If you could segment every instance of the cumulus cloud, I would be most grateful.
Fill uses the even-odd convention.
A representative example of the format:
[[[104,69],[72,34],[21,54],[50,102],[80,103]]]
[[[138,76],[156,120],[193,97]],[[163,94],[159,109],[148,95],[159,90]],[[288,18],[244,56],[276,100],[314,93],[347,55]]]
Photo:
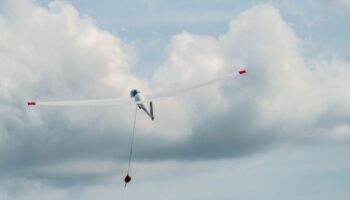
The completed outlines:
[[[346,126],[337,116],[346,119],[349,99],[345,92],[348,81],[344,79],[349,72],[349,63],[335,58],[328,59],[321,56],[318,60],[309,60],[303,56],[302,42],[293,30],[283,19],[277,9],[271,6],[261,5],[253,8],[241,14],[238,18],[231,21],[229,31],[217,38],[194,35],[185,32],[175,36],[169,48],[168,60],[156,74],[155,79],[165,84],[183,78],[184,82],[194,79],[204,79],[209,76],[232,71],[243,65],[248,69],[249,75],[235,82],[225,82],[221,85],[196,92],[186,101],[192,103],[200,109],[194,118],[200,119],[194,126],[193,133],[187,141],[170,148],[168,155],[161,153],[162,158],[172,155],[176,157],[193,158],[214,158],[237,156],[258,152],[262,149],[278,144],[282,141],[299,138],[319,137],[328,136],[332,137],[337,136],[332,129],[339,126],[344,127],[338,130],[340,135],[345,134]],[[319,129],[326,124],[331,127]],[[173,74],[179,75],[174,78]]]
[[[350,73],[349,63],[335,56],[310,60],[304,57],[302,41],[274,7],[267,5],[256,6],[244,12],[230,23],[228,31],[217,37],[191,34],[185,31],[174,36],[168,46],[166,59],[154,73],[151,81],[143,80],[132,73],[132,68],[136,69],[134,48],[117,37],[96,27],[90,18],[81,16],[72,5],[56,1],[49,4],[48,8],[39,7],[25,1],[7,1],[0,2],[0,35],[1,84],[0,161],[0,177],[47,181],[58,186],[77,184],[76,180],[83,177],[85,184],[93,184],[123,171],[128,148],[133,107],[28,109],[24,104],[29,99],[55,100],[116,97],[128,95],[130,89],[136,87],[146,92],[185,85],[235,71],[243,67],[248,69],[248,74],[235,80],[231,80],[189,93],[164,102],[156,102],[156,120],[153,124],[141,113],[138,121],[136,159],[142,161],[183,160],[210,160],[240,157],[261,152],[276,145],[298,139],[326,136],[348,138],[349,100],[347,93],[348,78]]]
[[[26,107],[26,102],[30,100],[57,100],[122,97],[128,96],[129,90],[133,88],[139,88],[143,91],[148,92],[148,83],[135,76],[131,71],[135,58],[134,50],[132,46],[124,42],[120,38],[98,28],[90,18],[81,16],[75,8],[69,4],[56,1],[49,4],[47,8],[36,6],[27,1],[1,1],[0,23],[1,41],[0,45],[1,71],[1,115],[0,158],[1,162],[0,171],[0,177],[25,177],[29,179],[52,180],[56,183],[68,182],[75,178],[85,176],[76,174],[72,178],[60,179],[63,173],[68,173],[69,167],[80,168],[82,162],[91,165],[96,165],[100,160],[102,164],[97,168],[90,168],[91,174],[87,176],[88,180],[95,180],[111,173],[111,168],[117,171],[127,156],[133,107],[77,108],[30,109]],[[140,115],[138,137],[145,137],[149,145],[160,138],[166,141],[176,139],[185,134],[189,134],[190,115],[186,109],[180,109],[172,115],[165,114],[161,121],[154,127],[146,120],[146,116]],[[168,106],[156,113],[159,117],[164,111],[174,109]],[[178,127],[175,129],[168,129],[168,127]],[[177,106],[176,102],[169,105]],[[120,165],[116,166],[116,159]],[[85,171],[83,166],[80,171]],[[99,169],[105,169],[102,173]]]
[[[31,173],[52,162],[56,164],[64,160],[76,159],[77,154],[82,154],[79,148],[85,146],[85,149],[93,153],[102,141],[97,141],[91,136],[95,133],[87,128],[88,121],[94,121],[94,126],[103,126],[104,121],[92,115],[91,110],[76,110],[71,112],[66,110],[28,110],[25,105],[26,101],[30,99],[80,98],[89,96],[120,95],[127,91],[128,83],[110,84],[109,76],[119,76],[121,80],[128,80],[141,81],[128,73],[133,57],[132,48],[115,37],[108,33],[97,29],[90,19],[80,17],[78,13],[72,6],[58,2],[49,3],[48,9],[34,6],[25,1],[2,1],[1,30],[4,39],[1,43],[1,110],[1,176],[31,176]],[[111,132],[105,131],[103,140],[107,143],[106,137],[113,137]],[[81,135],[87,136],[82,140]],[[93,144],[88,147],[88,143]]]
[[[99,109],[51,109],[31,110],[26,107],[25,102],[31,99],[40,99],[44,100],[57,99],[74,99],[119,96],[127,94],[129,89],[135,86],[143,84],[143,81],[131,74],[130,70],[134,57],[133,48],[116,37],[104,31],[98,29],[89,18],[79,16],[78,12],[71,5],[55,1],[49,4],[48,8],[37,7],[25,1],[2,1],[0,19],[2,39],[0,46],[1,66],[1,141],[1,172],[1,176],[24,175],[30,175],[32,167],[34,172],[40,166],[44,166],[51,162],[58,163],[77,159],[84,154],[92,156],[87,159],[101,158],[108,154],[117,155],[118,149],[113,148],[125,140],[128,135],[123,133],[119,139],[112,129],[118,129],[122,133],[128,120],[128,108],[117,108],[122,112],[113,112],[111,108]],[[100,145],[113,147],[109,150],[104,149],[103,153],[99,151]],[[90,129],[93,127],[104,127],[98,131]]]

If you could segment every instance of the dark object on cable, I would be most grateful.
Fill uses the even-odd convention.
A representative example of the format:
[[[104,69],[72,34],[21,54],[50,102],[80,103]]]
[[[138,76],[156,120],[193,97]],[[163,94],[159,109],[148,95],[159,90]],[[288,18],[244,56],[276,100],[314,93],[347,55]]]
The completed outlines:
[[[131,180],[131,176],[130,178],[129,174],[127,174],[124,179],[125,183],[129,183]]]

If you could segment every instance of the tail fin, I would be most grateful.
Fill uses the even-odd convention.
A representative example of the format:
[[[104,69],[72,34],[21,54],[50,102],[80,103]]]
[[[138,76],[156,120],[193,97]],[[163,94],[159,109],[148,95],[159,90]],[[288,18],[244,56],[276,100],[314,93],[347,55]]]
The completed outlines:
[[[154,120],[153,109],[153,104],[151,100],[150,103],[150,109],[151,119]]]

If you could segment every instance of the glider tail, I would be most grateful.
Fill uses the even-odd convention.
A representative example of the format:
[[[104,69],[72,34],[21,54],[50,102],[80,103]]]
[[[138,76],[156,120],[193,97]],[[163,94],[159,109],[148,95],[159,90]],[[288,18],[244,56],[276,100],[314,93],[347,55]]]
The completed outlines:
[[[153,108],[153,104],[151,100],[150,103],[150,111],[151,119],[154,120]]]

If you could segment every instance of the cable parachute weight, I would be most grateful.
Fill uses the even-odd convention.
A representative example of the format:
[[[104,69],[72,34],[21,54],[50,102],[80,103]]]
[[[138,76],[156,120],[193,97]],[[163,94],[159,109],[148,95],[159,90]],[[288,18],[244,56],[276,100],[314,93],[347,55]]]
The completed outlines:
[[[125,184],[129,183],[131,180],[131,176],[128,175],[130,174],[127,174],[124,179]]]

